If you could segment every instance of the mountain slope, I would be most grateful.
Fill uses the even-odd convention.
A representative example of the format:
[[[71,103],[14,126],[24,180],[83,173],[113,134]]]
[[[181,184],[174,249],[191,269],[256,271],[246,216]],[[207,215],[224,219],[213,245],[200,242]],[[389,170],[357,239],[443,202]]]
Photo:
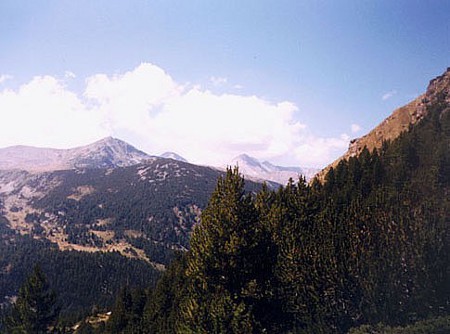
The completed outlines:
[[[61,250],[75,250],[88,252],[109,251],[117,251],[128,257],[142,259],[156,266],[167,264],[174,250],[188,248],[190,234],[193,227],[200,219],[200,215],[222,172],[213,168],[194,165],[170,159],[154,157],[141,164],[118,168],[93,168],[37,173],[16,170],[0,171],[0,213],[9,229],[20,235],[27,235],[54,243]],[[254,182],[247,182],[247,191],[254,191],[262,186]]]
[[[0,308],[16,294],[20,283],[35,263],[40,263],[60,296],[64,312],[89,308],[94,304],[105,306],[110,305],[113,297],[120,287],[129,282],[130,286],[144,286],[155,281],[160,272],[172,259],[175,251],[188,249],[191,230],[197,224],[218,179],[224,173],[216,169],[194,165],[170,159],[155,157],[142,163],[128,167],[75,169],[44,172],[32,172],[17,170],[0,171]],[[257,191],[262,185],[247,181],[247,191]],[[89,289],[84,288],[86,280],[90,282]]]
[[[397,109],[388,117],[366,135],[351,141],[347,152],[341,157],[325,168],[317,174],[318,179],[322,181],[324,177],[331,167],[335,168],[341,160],[347,160],[351,157],[358,156],[366,146],[369,151],[381,148],[384,141],[391,141],[398,137],[402,132],[407,131],[424,117],[428,112],[428,107],[434,104],[439,99],[443,97],[445,101],[449,102],[450,98],[449,89],[450,91],[450,67],[440,76],[431,80],[425,93],[406,105]]]
[[[0,149],[0,170],[17,169],[32,171],[42,171],[63,170],[79,168],[104,168],[121,167],[133,165],[151,158],[149,155],[118,139],[108,137],[89,145],[70,149],[63,149],[41,148],[26,146],[14,146]]]

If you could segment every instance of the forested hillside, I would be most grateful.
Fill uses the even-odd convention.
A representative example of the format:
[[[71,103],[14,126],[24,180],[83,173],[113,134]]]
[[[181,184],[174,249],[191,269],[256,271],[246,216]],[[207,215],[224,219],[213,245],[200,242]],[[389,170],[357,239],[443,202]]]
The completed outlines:
[[[56,301],[61,309],[60,317],[76,319],[94,309],[111,308],[116,295],[124,284],[134,288],[153,286],[165,265],[171,262],[175,251],[189,248],[189,236],[193,226],[197,223],[221,172],[212,168],[197,166],[169,159],[155,158],[145,163],[114,169],[97,168],[55,171],[35,174],[24,171],[0,171],[0,309],[8,307],[17,295],[19,288],[35,264],[39,264],[57,295]],[[249,182],[247,190],[256,191],[261,188],[260,184]]]
[[[449,200],[450,172],[450,109],[444,95],[430,103],[427,115],[418,123],[392,142],[385,142],[380,150],[363,150],[359,156],[344,160],[329,171],[323,184],[316,180],[309,186],[304,180],[273,191],[264,189],[255,196],[244,192],[244,181],[237,170],[228,170],[227,175],[219,181],[202,216],[201,224],[194,229],[190,249],[165,272],[155,289],[150,289],[137,302],[129,291],[119,295],[106,329],[108,333],[344,333],[355,327],[380,323],[390,326],[403,326],[426,318],[444,316],[433,324],[444,332],[449,330],[450,300],[449,280],[450,260]]]

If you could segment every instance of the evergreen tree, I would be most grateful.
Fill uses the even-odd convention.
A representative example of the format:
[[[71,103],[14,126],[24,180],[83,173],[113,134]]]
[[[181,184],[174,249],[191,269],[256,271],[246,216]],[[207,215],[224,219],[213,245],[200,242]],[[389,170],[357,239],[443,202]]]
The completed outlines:
[[[266,326],[264,316],[268,315],[264,309],[266,285],[271,270],[266,270],[266,266],[271,267],[267,261],[267,249],[264,238],[264,234],[258,223],[258,214],[250,195],[246,194],[244,190],[244,181],[236,167],[234,170],[228,169],[225,178],[220,179],[207,207],[203,212],[201,224],[195,228],[191,241],[191,248],[187,264],[187,276],[190,281],[189,293],[182,308],[184,320],[184,327],[181,331],[196,333],[244,333],[260,332],[264,330]]]
[[[186,268],[186,258],[185,254],[178,254],[177,258],[172,262],[159,281],[155,289],[149,292],[143,314],[143,333],[168,333],[166,334],[175,333],[179,322],[179,308],[181,303],[187,292],[187,279],[185,274]]]
[[[18,298],[13,306],[11,314],[7,322],[7,328],[8,332],[14,334],[18,333],[35,334],[46,333],[50,332],[50,328],[55,322],[58,316],[59,310],[55,305],[56,296],[54,292],[50,290],[46,277],[39,266],[35,266],[33,271],[19,290]]]
[[[126,286],[121,289],[118,295],[114,306],[111,312],[111,316],[107,322],[106,329],[108,333],[125,333],[133,334],[142,333],[141,328],[141,321],[143,316],[143,312],[145,304],[146,296],[142,289],[136,289],[132,290]]]

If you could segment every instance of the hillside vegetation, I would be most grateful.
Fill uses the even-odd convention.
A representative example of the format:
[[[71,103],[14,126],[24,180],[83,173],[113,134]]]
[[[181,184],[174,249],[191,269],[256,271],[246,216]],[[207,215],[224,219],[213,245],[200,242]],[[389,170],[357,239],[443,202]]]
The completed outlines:
[[[136,300],[131,292],[119,295],[105,328],[108,333],[345,333],[354,327],[353,334],[374,326],[404,326],[424,319],[442,316],[444,320],[431,321],[443,332],[450,312],[449,269],[450,157],[448,153],[450,142],[450,108],[444,96],[430,105],[426,116],[416,125],[393,141],[384,143],[380,150],[363,150],[360,155],[342,161],[328,172],[323,185],[317,180],[310,185],[301,180],[298,184],[291,183],[277,191],[264,189],[254,197],[244,191],[244,182],[237,170],[230,170],[218,183],[202,216],[201,224],[194,230],[190,250],[175,261],[156,286]]]
[[[130,229],[144,234],[152,240],[169,241],[164,247],[172,250],[172,261],[155,285],[157,273],[148,261],[128,259],[116,253],[96,253],[87,261],[81,259],[78,252],[60,252],[38,231],[33,235],[20,235],[11,228],[11,222],[4,218],[0,222],[4,252],[9,258],[2,258],[2,278],[10,276],[28,255],[37,260],[41,256],[51,260],[42,266],[49,279],[66,310],[76,312],[70,303],[91,286],[97,288],[99,300],[107,295],[111,300],[85,312],[92,315],[72,326],[80,316],[65,315],[56,320],[29,325],[71,333],[357,333],[447,332],[450,311],[450,70],[444,75],[432,81],[423,100],[421,117],[393,139],[373,149],[365,148],[330,167],[322,180],[316,179],[309,184],[303,179],[275,190],[264,187],[250,189],[237,169],[229,169],[218,180],[210,196],[202,193],[206,203],[198,223],[191,219],[188,226],[180,213],[193,211],[174,210],[176,203],[192,204],[188,189],[166,182],[169,175],[159,168],[148,169],[148,173],[156,173],[158,184],[138,167],[102,172],[94,180],[96,192],[78,186],[87,184],[77,181],[95,174],[75,174],[32,203],[32,208],[57,216],[67,231],[74,230],[78,241],[89,243],[96,242],[92,235],[105,229],[102,220],[113,217],[106,226],[114,227],[114,233],[131,244],[140,240]],[[136,209],[159,207],[163,213],[158,220],[148,219],[150,211]],[[27,297],[22,284],[19,294],[20,306]],[[115,189],[127,188],[124,197],[115,197]],[[101,285],[103,272],[115,282]],[[118,175],[113,186],[106,181],[108,175]],[[163,200],[169,194],[181,195],[172,202]],[[198,175],[192,189],[207,180]],[[89,277],[90,269],[98,265],[102,269]],[[26,308],[18,314],[33,313],[33,307]],[[148,273],[147,288],[134,288],[142,285]],[[74,268],[69,278],[63,268]],[[41,222],[30,219],[31,225],[42,226]],[[13,216],[22,209],[10,207]],[[14,319],[15,306],[7,319]],[[189,247],[169,247],[187,244],[190,235]],[[13,328],[7,320],[3,329]],[[85,231],[91,239],[80,238]],[[167,229],[171,222],[175,229]],[[63,292],[63,285],[71,289]],[[20,246],[15,259],[15,248]]]

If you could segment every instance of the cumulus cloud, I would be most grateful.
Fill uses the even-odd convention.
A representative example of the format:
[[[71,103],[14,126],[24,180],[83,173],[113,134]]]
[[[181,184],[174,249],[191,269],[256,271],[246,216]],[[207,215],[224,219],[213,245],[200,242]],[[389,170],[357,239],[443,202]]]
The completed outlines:
[[[183,154],[189,155],[193,161],[211,164],[223,164],[228,162],[235,156],[243,152],[258,156],[274,157],[285,154],[291,148],[290,146],[300,135],[304,125],[294,120],[293,114],[297,109],[294,105],[288,102],[273,104],[253,96],[226,95],[215,95],[208,91],[204,91],[194,88],[166,104],[162,110],[152,120],[151,128],[153,133],[160,137],[166,136],[165,140],[160,142],[164,145],[168,144],[183,150]],[[164,135],[165,131],[171,135]],[[164,148],[158,147],[159,151]]]
[[[397,91],[396,90],[392,90],[388,92],[386,92],[386,93],[381,96],[383,97],[381,97],[383,101],[385,101],[391,98],[397,94]]]
[[[359,125],[354,123],[355,124],[351,124],[351,132],[353,133],[357,133],[361,131],[362,129],[363,128]]]
[[[116,136],[151,154],[158,154],[164,151],[175,151],[194,163],[214,165],[223,165],[229,163],[233,157],[245,152],[258,158],[282,164],[309,166],[324,166],[343,152],[347,146],[349,138],[345,135],[338,138],[322,138],[314,135],[298,118],[298,107],[289,101],[271,102],[258,97],[233,94],[215,94],[198,86],[178,83],[161,68],[152,64],[145,63],[128,72],[113,75],[97,74],[87,78],[83,94],[77,94],[71,91],[60,81],[50,76],[37,77],[20,87],[17,91],[7,90],[0,92],[0,108],[6,117],[1,126],[0,146],[19,144],[58,147],[69,147],[88,143],[108,135]]]
[[[149,130],[153,114],[158,112],[162,106],[178,96],[182,92],[184,88],[173,81],[171,77],[160,68],[151,64],[142,64],[133,70],[121,75],[117,75],[110,77],[104,74],[98,74],[88,78],[86,81],[86,88],[84,95],[88,100],[94,104],[94,109],[103,116],[105,125],[109,128],[111,132],[117,132],[121,129],[133,132],[140,136],[145,137],[150,136]]]
[[[39,146],[66,147],[80,145],[107,134],[101,126],[101,120],[96,113],[91,112],[81,100],[73,93],[67,90],[63,84],[55,78],[50,76],[40,76],[34,78],[28,83],[21,86],[17,91],[7,90],[0,92],[0,108],[3,120],[0,129],[0,146],[23,144]]]
[[[7,75],[3,74],[4,75],[0,75],[0,84],[4,83],[4,82],[13,78],[11,75]]]

